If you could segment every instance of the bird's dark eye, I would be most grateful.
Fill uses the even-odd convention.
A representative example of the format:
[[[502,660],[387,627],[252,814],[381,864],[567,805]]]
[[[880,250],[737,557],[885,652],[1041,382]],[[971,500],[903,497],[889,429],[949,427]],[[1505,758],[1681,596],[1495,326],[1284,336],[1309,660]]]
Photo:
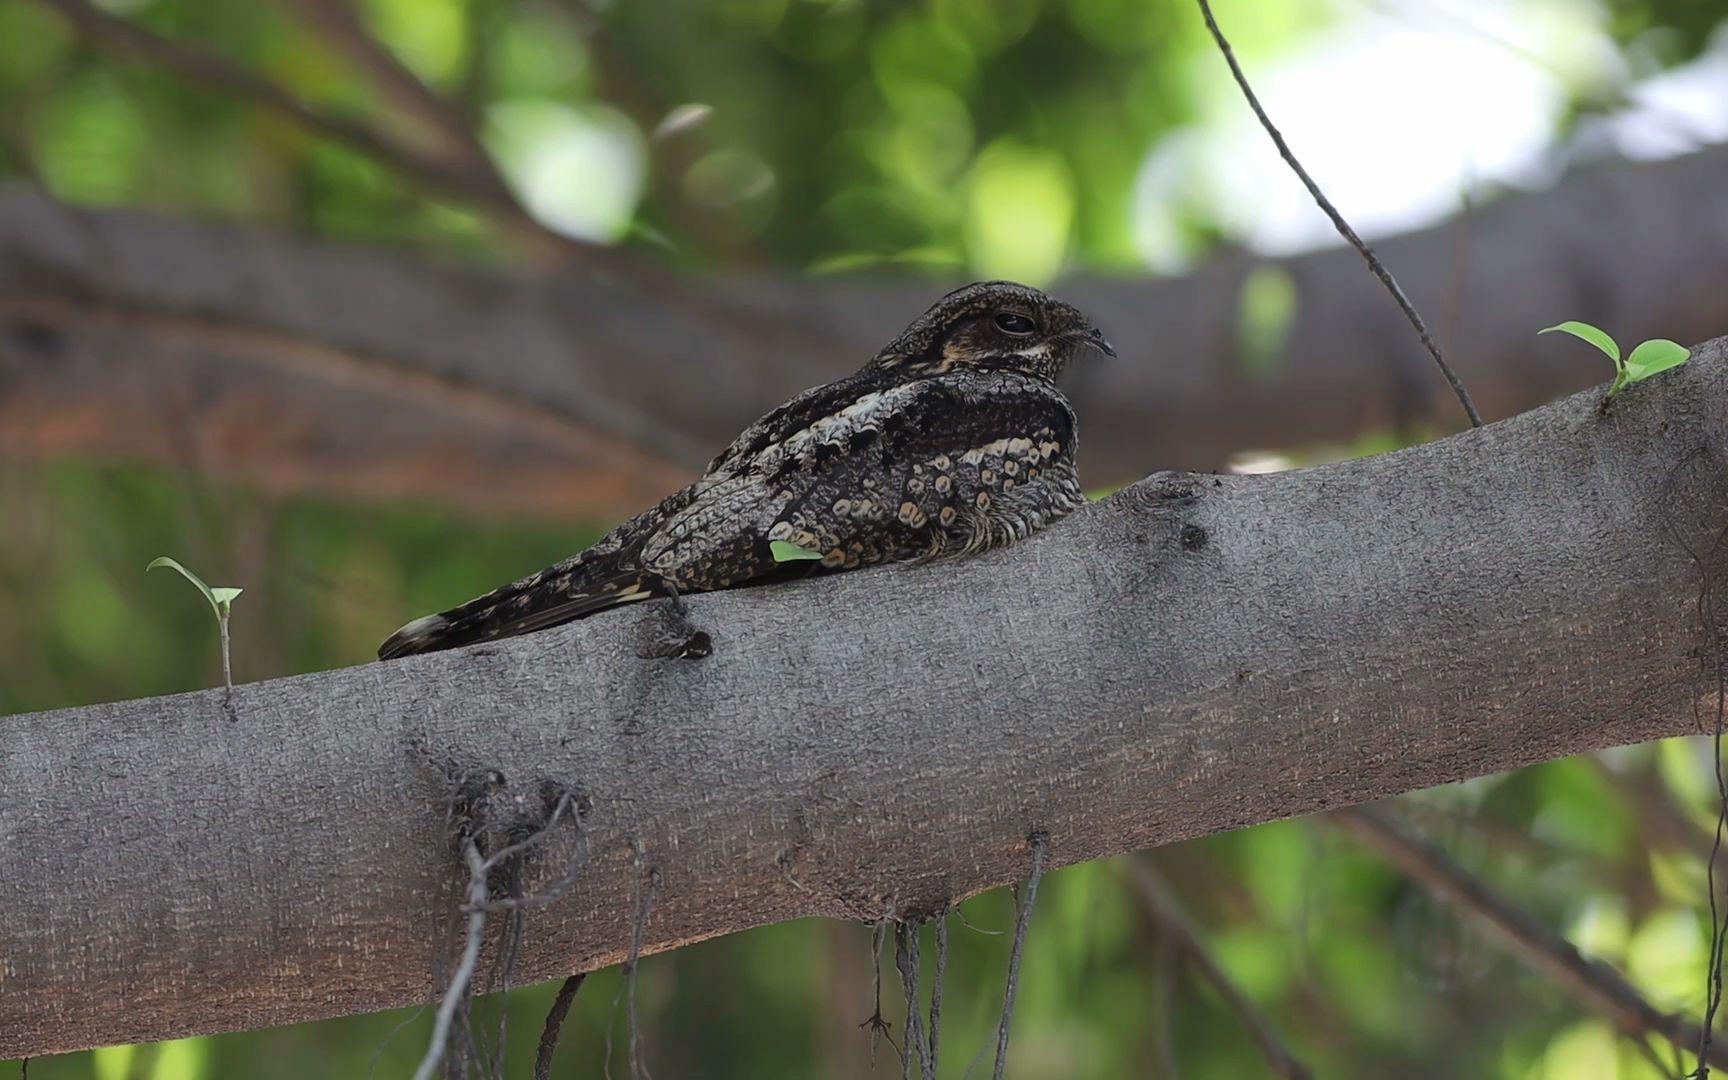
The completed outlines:
[[[1004,332],[1015,335],[1028,335],[1036,332],[1036,325],[1034,321],[1026,316],[1015,313],[1004,312],[995,315],[994,320],[996,325]]]

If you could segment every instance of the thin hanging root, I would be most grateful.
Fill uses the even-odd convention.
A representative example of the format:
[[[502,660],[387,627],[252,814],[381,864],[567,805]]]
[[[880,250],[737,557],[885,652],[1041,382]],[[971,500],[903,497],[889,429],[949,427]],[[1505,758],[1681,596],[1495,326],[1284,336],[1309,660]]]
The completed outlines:
[[[535,1080],[549,1080],[553,1061],[563,1026],[577,993],[586,977],[586,973],[579,973],[564,980],[548,1012],[537,1049],[533,1076]]]
[[[505,914],[505,927],[496,967],[497,982],[488,980],[483,993],[494,994],[498,1007],[498,1017],[490,1062],[483,1077],[505,1077],[505,1060],[509,1006],[508,992],[512,987],[512,977],[515,963],[519,959],[524,928],[523,912],[519,909],[512,909]],[[520,864],[511,864],[509,891],[513,894],[520,891]]]
[[[1002,1080],[1006,1064],[1010,1030],[1018,983],[1021,960],[1038,886],[1042,877],[1048,836],[1039,832],[1032,834],[1029,840],[1032,850],[1032,859],[1030,872],[1023,888],[1010,958],[1003,1006],[997,1034],[996,1056],[993,1074],[994,1080]]]
[[[919,934],[917,923],[895,922],[896,964],[901,974],[906,1005],[905,1047],[902,1057],[903,1080],[914,1080],[913,1060],[920,1063],[923,1080],[935,1080],[929,1045],[924,1033],[918,998],[920,978]]]
[[[932,988],[928,1030],[929,1060],[928,1073],[931,1078],[937,1077],[939,1062],[939,1038],[944,976],[947,959],[948,938],[947,933],[947,913],[936,917],[934,929],[937,956]]]
[[[884,921],[876,924],[872,929],[872,960],[874,1007],[873,1012],[866,1020],[860,1023],[860,1027],[869,1029],[871,1033],[870,1060],[872,1071],[875,1064],[876,1041],[878,1037],[885,1038],[904,1064],[905,1058],[890,1032],[891,1024],[883,1017],[881,1007],[881,958],[885,941],[888,923]]]
[[[650,1075],[642,1059],[641,1040],[636,1008],[636,994],[637,972],[647,925],[650,915],[655,892],[660,882],[658,869],[651,869],[646,875],[634,930],[630,955],[626,967],[627,1058],[631,1077],[635,1080],[649,1080]]]
[[[529,804],[520,794],[507,792],[508,782],[500,770],[489,768],[460,771],[455,765],[443,762],[443,769],[452,786],[444,812],[469,875],[465,898],[456,910],[466,917],[466,933],[456,970],[439,1002],[431,1041],[414,1075],[414,1080],[429,1080],[441,1066],[453,1074],[466,1075],[471,1069],[483,1076],[502,1075],[508,1005],[501,1001],[495,1040],[486,1055],[469,1010],[474,994],[494,990],[493,980],[477,986],[479,958],[485,944],[489,916],[504,911],[508,920],[499,943],[494,975],[508,991],[522,938],[523,913],[518,904],[531,898],[523,894],[525,863],[531,853],[545,844],[567,819],[577,833],[570,877],[579,858],[584,804],[558,783],[540,781],[538,799]]]
[[[486,863],[472,837],[463,840],[463,852],[470,872],[467,937],[461,961],[440,1003],[430,1043],[414,1075],[414,1080],[430,1080],[443,1058],[449,1041],[452,1024],[457,1008],[466,1001],[483,942],[487,916],[488,874]]]

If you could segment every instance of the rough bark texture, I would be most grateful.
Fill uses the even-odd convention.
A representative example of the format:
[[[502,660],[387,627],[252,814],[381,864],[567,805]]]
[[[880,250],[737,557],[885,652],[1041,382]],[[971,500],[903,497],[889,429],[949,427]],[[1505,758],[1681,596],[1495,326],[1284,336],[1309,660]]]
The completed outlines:
[[[0,452],[141,454],[238,474],[278,491],[312,488],[437,499],[477,508],[611,516],[632,512],[677,486],[749,421],[798,390],[853,370],[936,296],[942,284],[750,279],[705,283],[645,269],[627,275],[579,267],[562,274],[524,275],[435,267],[413,259],[132,214],[74,212],[17,189],[0,194]],[[1093,485],[1114,485],[1158,466],[1215,469],[1234,451],[1335,440],[1425,415],[1458,426],[1456,405],[1395,307],[1352,253],[1338,249],[1283,261],[1300,301],[1281,352],[1258,365],[1245,362],[1237,341],[1242,283],[1257,261],[1230,256],[1178,280],[1080,280],[1057,286],[1110,332],[1123,357],[1078,371],[1070,389],[1085,426],[1083,471]],[[1506,415],[1589,384],[1600,372],[1572,343],[1533,335],[1561,318],[1587,317],[1628,342],[1655,335],[1698,341],[1728,330],[1728,147],[1669,162],[1604,166],[1572,175],[1551,192],[1509,195],[1446,225],[1381,243],[1382,255],[1426,313],[1487,416]]]
[[[1728,339],[1699,348],[1692,364],[1630,389],[1603,415],[1591,393],[1418,449],[1268,478],[1156,474],[1017,548],[969,561],[882,570],[690,600],[693,621],[712,635],[715,653],[703,660],[654,659],[670,616],[648,605],[493,646],[243,686],[226,710],[220,691],[0,719],[0,1057],[311,1019],[429,999],[462,873],[446,821],[449,766],[493,768],[530,800],[547,780],[581,792],[588,806],[579,883],[558,902],[531,909],[518,978],[539,979],[617,962],[625,952],[641,875],[659,873],[645,938],[650,952],[793,916],[914,916],[1025,873],[1029,833],[1046,832],[1053,866],[1380,797],[1581,751],[1701,730],[1715,714],[1719,628],[1701,583],[1721,581],[1728,521]]]

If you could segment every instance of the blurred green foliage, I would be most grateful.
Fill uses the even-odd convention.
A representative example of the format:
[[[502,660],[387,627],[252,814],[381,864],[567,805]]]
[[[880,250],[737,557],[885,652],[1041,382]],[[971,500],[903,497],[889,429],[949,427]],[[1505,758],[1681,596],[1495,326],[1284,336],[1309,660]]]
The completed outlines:
[[[363,0],[366,24],[476,127],[537,214],[583,236],[651,241],[691,268],[970,269],[1040,280],[1073,262],[1106,269],[1138,266],[1126,217],[1137,172],[1160,136],[1203,115],[1222,74],[1189,4],[1175,0],[730,0],[684,5],[568,0]],[[0,462],[0,714],[191,690],[221,678],[203,600],[145,579],[143,565],[164,551],[248,593],[232,616],[236,675],[245,681],[362,662],[390,628],[580,549],[605,522],[496,522],[425,509],[274,498],[186,474],[92,462]],[[1169,847],[1153,857],[1192,909],[1219,961],[1319,1076],[1641,1077],[1659,1075],[1627,1043],[1405,880],[1317,822],[1287,822]],[[0,0],[0,178],[33,178],[67,201],[187,211],[476,258],[509,257],[485,209],[458,203],[269,111],[141,61],[91,47],[40,0]],[[1629,975],[1661,1009],[1699,1008],[1708,935],[1697,846],[1652,845],[1654,806],[1707,838],[1713,793],[1706,747],[1680,740],[1616,753],[1610,766],[1569,760],[1403,799],[1405,812],[1466,865]],[[1168,1045],[1191,1077],[1258,1076],[1265,1070],[1243,1028],[1187,963],[1161,977],[1163,938],[1108,860],[1053,873],[1044,886],[1025,960],[1011,1077],[1149,1076]],[[673,1077],[870,1076],[870,930],[806,920],[707,942],[644,962],[638,996],[656,1076]],[[35,1061],[30,1076],[157,1080],[408,1074],[423,1048],[431,1017],[414,1010]],[[334,115],[363,117],[410,142],[424,136],[285,4],[107,0],[101,6],[171,38],[212,47]],[[995,1024],[1009,939],[955,924],[946,1007],[944,1076],[960,1076]],[[1611,0],[1610,27],[1637,68],[1693,57],[1725,15],[1718,5],[1670,0]],[[586,984],[565,1035],[561,1075],[597,1076],[609,1037],[620,1076],[624,1040],[616,971]],[[1222,14],[1249,60],[1293,48],[1355,7],[1259,1]],[[1249,355],[1274,356],[1291,314],[1288,282],[1269,272],[1241,296],[1239,332]],[[553,986],[510,993],[509,1075],[523,1075]],[[966,903],[968,920],[987,931],[1012,926],[1013,899],[997,892]],[[1195,246],[1214,237],[1211,222],[1177,218]],[[883,1008],[901,1032],[898,993],[886,990]],[[877,1071],[897,1072],[893,1049],[879,1045]]]
[[[881,264],[952,269],[963,264],[1042,281],[1071,257],[1101,266],[1138,266],[1127,218],[1131,186],[1148,149],[1165,130],[1197,116],[1196,97],[1211,83],[1190,76],[1204,39],[1184,6],[1119,0],[948,0],[920,6],[848,0],[741,0],[685,6],[501,0],[368,0],[362,7],[371,28],[479,129],[537,213],[583,234],[670,237],[678,258],[698,265],[766,261],[826,269]],[[290,224],[341,237],[418,241],[482,256],[490,245],[473,212],[441,200],[349,148],[313,137],[280,116],[144,62],[90,47],[39,0],[0,0],[0,134],[10,172],[34,171],[56,195],[83,203],[143,205]],[[152,0],[110,6],[154,32],[217,49],[332,115],[364,116],[412,140],[414,125],[281,4],[227,5],[200,0]],[[1288,47],[1300,32],[1330,19],[1327,7],[1265,6],[1238,30],[1240,48]],[[658,139],[650,135],[676,107],[701,104],[704,120]]]

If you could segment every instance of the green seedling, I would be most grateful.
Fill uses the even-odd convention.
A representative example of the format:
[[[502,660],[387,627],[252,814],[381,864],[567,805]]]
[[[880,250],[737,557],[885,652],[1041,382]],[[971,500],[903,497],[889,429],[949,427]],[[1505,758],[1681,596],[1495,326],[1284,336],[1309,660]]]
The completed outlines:
[[[226,689],[231,693],[233,688],[231,668],[229,621],[232,601],[242,593],[243,589],[227,587],[210,587],[197,575],[172,558],[164,556],[154,559],[147,567],[147,571],[163,566],[176,571],[197,588],[209,603],[218,623],[220,638],[222,666]]]
[[[770,552],[775,562],[780,563],[807,560],[819,560],[823,558],[822,553],[780,540],[772,540],[770,544]]]
[[[1637,383],[1658,373],[1683,364],[1689,359],[1689,350],[1673,341],[1665,339],[1651,339],[1639,344],[1623,361],[1618,343],[1608,334],[1595,326],[1578,321],[1567,321],[1538,331],[1544,333],[1559,331],[1572,335],[1591,344],[1608,356],[1615,366],[1616,375],[1606,397],[1611,399],[1627,386]]]

